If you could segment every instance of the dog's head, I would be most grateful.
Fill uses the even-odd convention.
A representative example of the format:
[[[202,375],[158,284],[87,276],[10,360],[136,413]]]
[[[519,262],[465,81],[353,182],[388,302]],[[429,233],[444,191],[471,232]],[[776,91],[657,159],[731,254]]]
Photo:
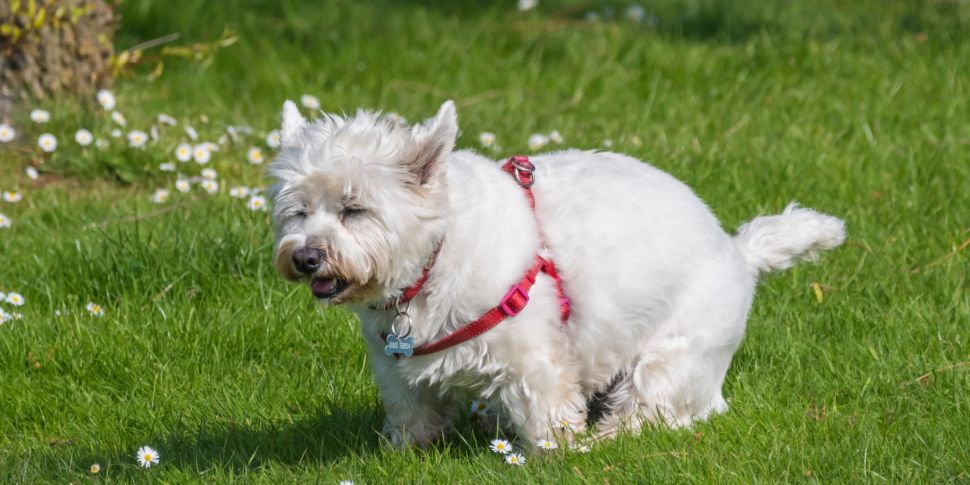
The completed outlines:
[[[444,161],[453,148],[458,129],[454,103],[444,102],[435,117],[410,128],[373,112],[359,111],[353,116],[324,115],[316,120],[306,121],[292,101],[286,101],[283,108],[280,152],[268,169],[275,182],[271,189],[276,237],[274,265],[288,279],[308,282],[315,297],[326,302],[370,302],[384,298],[400,288],[410,285],[444,233],[448,205]]]

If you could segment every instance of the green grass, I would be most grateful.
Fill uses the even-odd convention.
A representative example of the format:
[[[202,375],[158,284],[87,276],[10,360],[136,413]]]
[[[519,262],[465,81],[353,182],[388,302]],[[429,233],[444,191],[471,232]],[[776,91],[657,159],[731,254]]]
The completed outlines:
[[[331,112],[366,107],[397,111],[412,121],[428,116],[448,97],[457,101],[463,134],[458,145],[476,148],[478,132],[493,131],[504,148],[496,157],[524,151],[528,134],[558,129],[570,146],[593,148],[611,139],[614,149],[649,161],[690,184],[731,230],[754,214],[780,210],[790,199],[847,219],[848,243],[821,260],[763,280],[745,338],[725,382],[732,410],[690,430],[655,429],[595,446],[590,455],[536,454],[522,469],[506,466],[484,446],[488,437],[463,418],[448,443],[428,452],[383,452],[378,434],[383,415],[354,318],[340,309],[318,310],[305,289],[282,282],[269,265],[272,237],[269,219],[224,194],[231,184],[263,185],[262,168],[245,163],[244,152],[258,137],[214,156],[224,192],[210,197],[196,189],[159,206],[149,202],[150,192],[175,180],[156,165],[171,160],[181,127],[144,152],[120,148],[78,150],[71,139],[81,125],[104,137],[111,125],[102,111],[65,100],[39,101],[54,117],[43,129],[59,135],[62,147],[50,157],[29,154],[41,129],[17,114],[18,141],[0,148],[0,190],[20,188],[25,200],[0,206],[14,226],[0,231],[0,290],[24,294],[23,319],[0,326],[0,483],[197,482],[334,483],[345,478],[361,483],[685,482],[736,483],[797,481],[935,483],[970,482],[970,295],[967,286],[970,227],[970,6],[965,2],[658,1],[644,4],[652,20],[640,26],[622,20],[584,21],[585,12],[623,3],[542,2],[537,11],[521,14],[508,2],[253,2],[124,1],[119,49],[176,31],[185,43],[212,41],[228,26],[240,40],[201,64],[168,58],[161,78],[150,81],[151,62],[119,81],[114,90],[131,127],[146,128],[159,111],[189,121],[211,140],[229,124],[251,124],[259,133],[275,127],[282,100],[312,92]],[[161,451],[161,465],[149,470],[137,469],[133,452],[146,443]],[[24,165],[42,159],[40,181],[22,176]],[[105,306],[101,319],[83,310],[89,300]],[[823,284],[824,301],[816,301],[811,283]],[[97,477],[86,472],[95,461],[104,467]]]

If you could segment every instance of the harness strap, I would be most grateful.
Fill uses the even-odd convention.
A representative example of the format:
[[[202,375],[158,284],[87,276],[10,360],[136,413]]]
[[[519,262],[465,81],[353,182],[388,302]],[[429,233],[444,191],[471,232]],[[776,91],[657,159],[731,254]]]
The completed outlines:
[[[507,294],[503,297],[499,305],[488,311],[480,317],[454,332],[436,341],[414,348],[414,355],[425,355],[449,348],[479,336],[492,329],[507,318],[513,317],[520,313],[529,302],[529,291],[534,284],[538,273],[544,269],[547,261],[538,255],[535,264],[530,268],[519,282],[511,287]]]
[[[566,324],[571,312],[571,303],[564,291],[561,278],[553,261],[537,255],[534,263],[519,282],[512,286],[497,306],[491,309],[477,319],[440,339],[415,348],[412,355],[425,355],[437,352],[457,345],[479,336],[493,328],[506,319],[518,315],[529,302],[529,291],[535,283],[539,271],[545,273],[553,280],[559,299],[562,325]],[[523,189],[535,216],[535,198],[531,188],[535,180],[535,167],[526,156],[513,156],[501,168],[510,174]],[[409,301],[419,292],[428,276],[430,263],[415,284],[405,290],[397,302]],[[382,340],[387,340],[386,332],[381,335]],[[401,354],[394,354],[398,359]]]
[[[510,158],[501,168],[512,176],[523,189],[533,211],[534,217],[536,208],[535,198],[531,188],[535,181],[535,166],[526,156],[518,155]],[[550,259],[543,261],[547,262],[542,270],[553,279],[559,297],[561,314],[561,321],[564,326],[566,324],[571,313],[571,301],[565,294],[563,287],[561,278],[553,261]],[[541,227],[540,229],[540,239],[541,237]],[[546,244],[542,242],[543,246]]]

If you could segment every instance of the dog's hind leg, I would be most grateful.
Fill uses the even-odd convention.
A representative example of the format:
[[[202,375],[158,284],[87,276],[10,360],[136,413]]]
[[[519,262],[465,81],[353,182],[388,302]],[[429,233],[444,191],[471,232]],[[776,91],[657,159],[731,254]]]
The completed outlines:
[[[714,414],[726,411],[728,405],[721,395],[721,385],[730,360],[730,351],[725,358],[709,357],[710,361],[700,360],[694,356],[678,358],[676,354],[688,350],[689,346],[685,340],[671,339],[664,343],[667,352],[659,352],[657,348],[651,349],[648,355],[644,355],[623,374],[604,401],[605,409],[603,418],[596,424],[596,438],[609,438],[622,431],[637,434],[646,423],[661,423],[673,427],[689,426],[694,420],[703,420]]]
[[[625,369],[605,400],[607,411],[597,426],[597,436],[608,437],[624,429],[636,433],[646,423],[660,423],[673,427],[690,426],[693,422],[727,410],[727,403],[723,397],[721,388],[733,355],[741,341],[753,293],[753,285],[747,285],[745,279],[736,285],[729,279],[699,278],[692,288],[685,292],[670,316],[642,346],[638,358]]]

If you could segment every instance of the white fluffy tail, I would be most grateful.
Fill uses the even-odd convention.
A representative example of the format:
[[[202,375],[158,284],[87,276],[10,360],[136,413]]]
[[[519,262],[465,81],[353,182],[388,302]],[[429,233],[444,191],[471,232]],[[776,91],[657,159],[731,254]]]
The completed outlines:
[[[752,271],[756,274],[785,269],[802,260],[815,260],[820,251],[835,248],[845,240],[845,225],[843,221],[835,217],[823,214],[810,209],[799,207],[797,203],[790,203],[781,215],[760,216],[741,226],[734,240]]]

